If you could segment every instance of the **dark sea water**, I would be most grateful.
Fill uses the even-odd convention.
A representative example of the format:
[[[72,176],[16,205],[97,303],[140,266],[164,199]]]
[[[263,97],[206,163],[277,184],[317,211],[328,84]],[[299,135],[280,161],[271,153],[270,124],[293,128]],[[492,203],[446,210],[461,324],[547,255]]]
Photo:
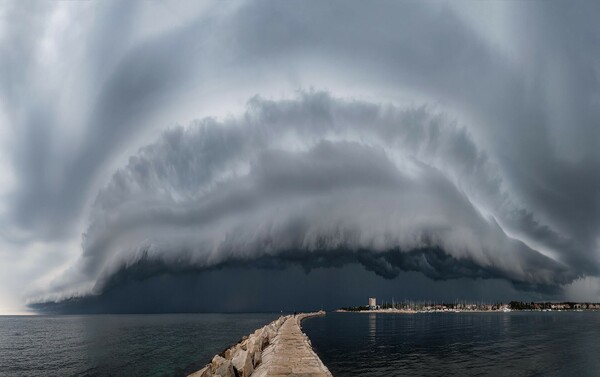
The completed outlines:
[[[198,369],[218,353],[244,336],[277,318],[280,314],[169,314],[165,315],[97,315],[75,316],[0,316],[0,376],[180,376]]]
[[[305,320],[302,325],[317,353],[335,376],[600,376],[600,312],[513,312],[509,313],[438,313],[405,315],[397,314],[329,313],[325,316]]]
[[[335,376],[600,376],[600,312],[514,312],[510,313],[449,313],[404,315],[348,313],[329,313],[325,316],[305,320],[302,325],[319,355]],[[279,314],[173,314],[167,315],[15,316],[0,317],[0,376],[180,376],[198,369],[214,355],[247,334],[277,318]]]

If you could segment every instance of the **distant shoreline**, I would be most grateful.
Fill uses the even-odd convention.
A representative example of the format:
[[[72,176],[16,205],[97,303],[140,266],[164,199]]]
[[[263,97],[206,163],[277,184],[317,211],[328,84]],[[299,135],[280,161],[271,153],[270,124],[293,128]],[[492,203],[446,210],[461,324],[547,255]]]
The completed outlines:
[[[410,314],[437,313],[500,313],[523,312],[600,312],[600,310],[596,309],[547,309],[539,310],[529,309],[507,310],[454,310],[456,309],[448,310],[417,310],[395,309],[385,309],[363,310],[350,310],[338,309],[333,312],[346,313],[381,314]]]
[[[493,304],[461,302],[457,301],[453,303],[411,302],[388,302],[378,305],[375,297],[369,297],[369,305],[361,306],[340,307],[336,312],[355,312],[378,313],[408,314],[425,313],[490,313],[488,312],[503,313],[517,311],[562,312],[561,311],[579,312],[588,311],[600,311],[600,303],[586,302],[535,302],[511,301],[508,303],[497,303]]]

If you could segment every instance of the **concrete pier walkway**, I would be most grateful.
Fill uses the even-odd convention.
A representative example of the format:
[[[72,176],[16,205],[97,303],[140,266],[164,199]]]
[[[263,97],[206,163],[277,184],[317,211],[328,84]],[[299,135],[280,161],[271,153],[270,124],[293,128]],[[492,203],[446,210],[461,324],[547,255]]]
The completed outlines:
[[[221,353],[214,356],[210,363],[203,368],[189,375],[188,377],[277,377],[286,376],[309,377],[331,377],[332,375],[312,349],[309,338],[301,331],[300,322],[306,318],[325,315],[324,311],[283,316],[243,338],[240,342],[228,348]]]
[[[309,377],[331,377],[332,375],[313,350],[309,339],[302,331],[300,327],[300,322],[307,317],[324,314],[324,311],[319,313],[301,314],[287,318],[280,328],[272,343],[262,351],[262,362],[254,372],[251,377],[275,377],[286,376]]]

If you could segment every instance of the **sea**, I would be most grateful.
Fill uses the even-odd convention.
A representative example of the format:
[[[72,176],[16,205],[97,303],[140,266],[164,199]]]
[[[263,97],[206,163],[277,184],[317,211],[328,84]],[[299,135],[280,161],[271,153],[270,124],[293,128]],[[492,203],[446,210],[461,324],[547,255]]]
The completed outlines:
[[[214,355],[240,340],[244,336],[278,318],[279,314],[216,314],[209,314],[100,315],[28,316],[0,316],[0,376],[128,376],[184,376],[202,367],[211,360]]]
[[[303,328],[309,337],[316,352],[334,376],[582,376],[600,376],[600,312],[552,312],[462,313],[379,314],[359,313],[329,313],[323,317],[312,318],[303,322]]]
[[[307,319],[301,323],[316,352],[335,376],[600,376],[600,312],[539,312],[381,314],[329,312],[326,316]],[[215,355],[253,331],[277,318],[281,313],[252,314],[187,314],[44,316],[0,316],[0,376],[184,376],[200,368]]]

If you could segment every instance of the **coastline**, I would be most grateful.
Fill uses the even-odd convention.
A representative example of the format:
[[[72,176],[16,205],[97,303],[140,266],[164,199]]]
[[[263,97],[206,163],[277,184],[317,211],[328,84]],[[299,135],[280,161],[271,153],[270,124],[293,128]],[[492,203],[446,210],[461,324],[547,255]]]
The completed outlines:
[[[350,310],[338,309],[333,312],[340,313],[386,314],[415,314],[438,313],[454,313],[458,314],[465,313],[499,313],[538,312],[542,313],[573,312],[600,312],[600,310],[593,309],[579,310],[563,310],[559,309],[537,310],[530,310],[526,309],[520,310],[416,310],[394,309],[385,309],[363,310]]]
[[[301,330],[301,322],[305,319],[326,314],[323,310],[318,312],[304,313],[283,316],[248,335],[243,337],[239,342],[214,356],[211,361],[198,371],[192,373],[187,377],[210,377],[214,376],[229,377],[247,377],[251,376],[262,377],[272,375],[287,375],[308,374],[312,376],[318,376],[331,377],[332,375],[313,350],[309,339]]]
[[[417,310],[395,309],[384,309],[362,310],[347,310],[339,309],[334,312],[345,313],[355,313],[378,314],[408,314],[412,315],[416,314],[433,313],[494,313],[506,313],[513,312],[510,310],[506,311],[500,310]]]

